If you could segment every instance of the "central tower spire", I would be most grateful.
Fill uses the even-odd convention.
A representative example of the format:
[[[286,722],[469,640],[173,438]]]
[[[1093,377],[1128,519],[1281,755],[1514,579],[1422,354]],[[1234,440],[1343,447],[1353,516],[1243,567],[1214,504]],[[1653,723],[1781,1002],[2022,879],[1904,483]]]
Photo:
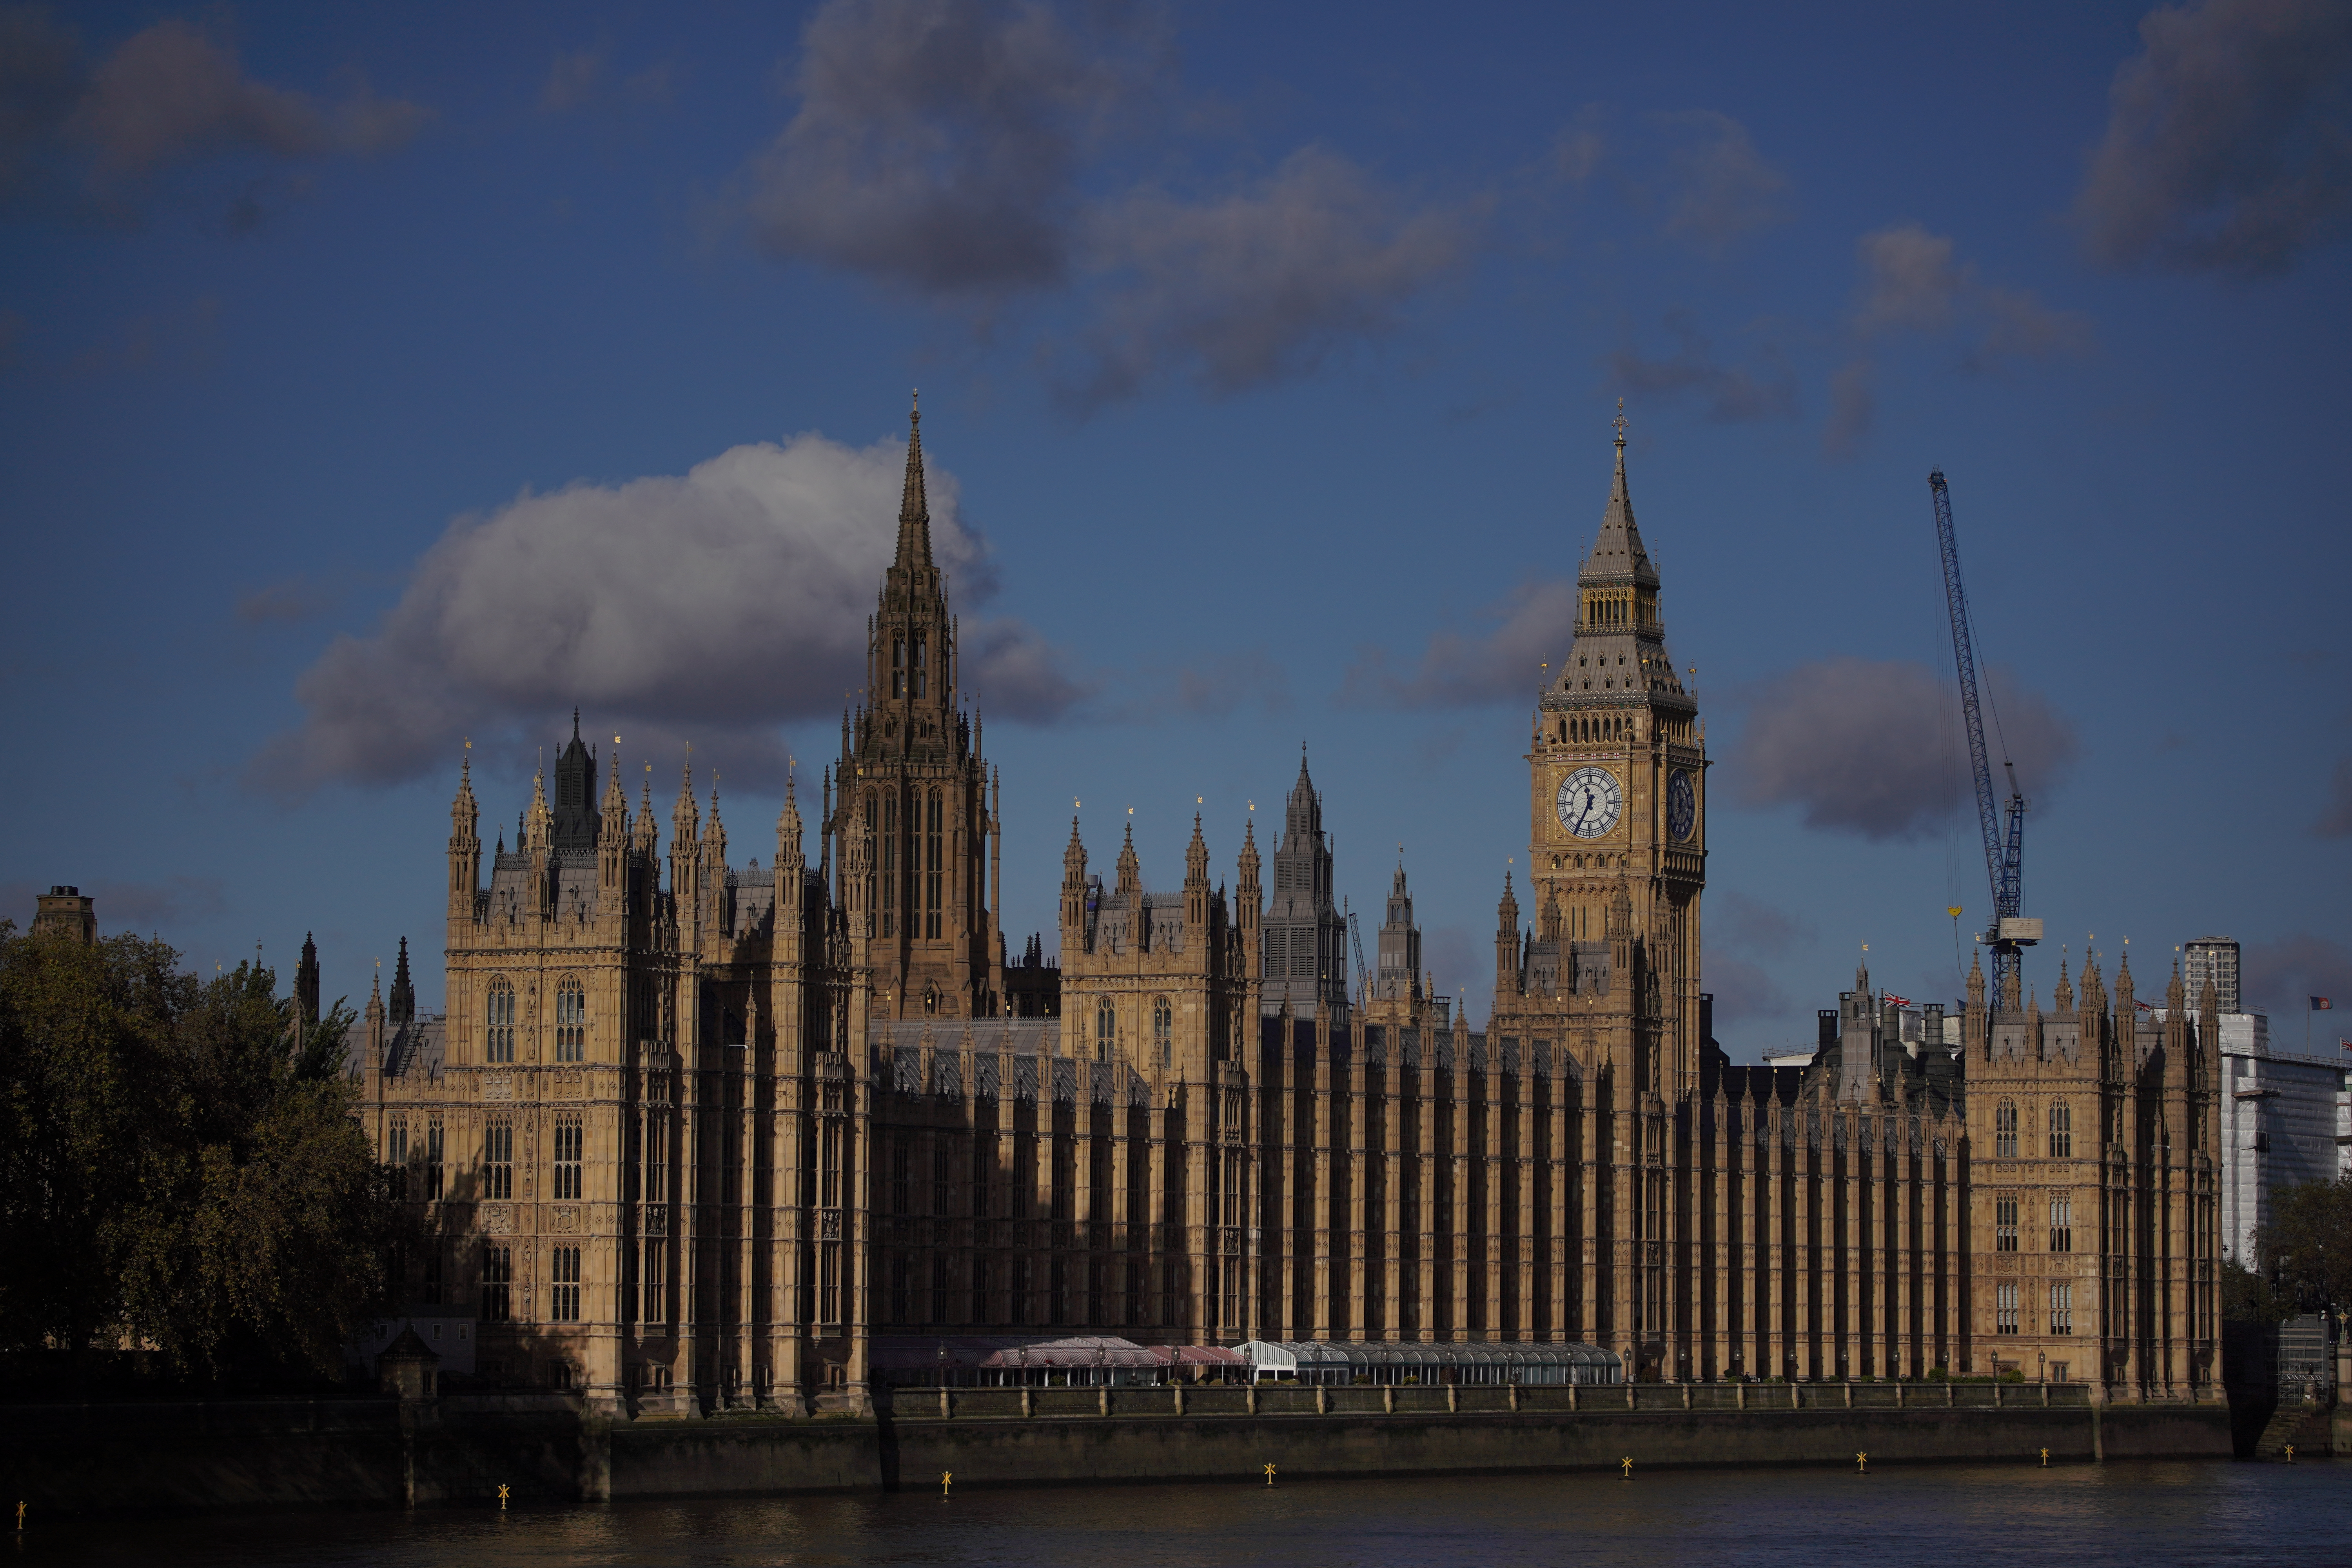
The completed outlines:
[[[910,425],[894,564],[901,569],[929,568],[933,564],[925,476],[919,430],[919,389],[910,403]]]

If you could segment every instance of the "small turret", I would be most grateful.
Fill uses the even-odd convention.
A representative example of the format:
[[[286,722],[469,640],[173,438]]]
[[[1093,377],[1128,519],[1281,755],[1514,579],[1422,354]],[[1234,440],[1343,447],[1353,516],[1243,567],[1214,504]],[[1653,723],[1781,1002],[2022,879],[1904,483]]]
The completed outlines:
[[[413,1023],[415,1011],[415,994],[410,974],[406,941],[404,935],[399,939],[395,974],[391,993],[387,1016],[390,1026],[395,1033]]]
[[[796,802],[795,779],[788,773],[786,798],[777,822],[777,845],[775,863],[777,877],[779,907],[783,900],[786,873],[802,873],[805,865],[803,839],[803,824]]]
[[[306,932],[295,984],[295,994],[303,1027],[306,1031],[317,1025],[320,1013],[320,976],[316,947],[311,933]]]
[[[1122,848],[1116,865],[1116,891],[1123,897],[1140,890],[1139,862],[1132,843],[1132,822],[1129,818]]]
[[[1498,902],[1496,939],[1496,993],[1498,996],[1518,994],[1522,989],[1520,931],[1520,913],[1510,872],[1507,869],[1505,889]],[[1413,968],[1418,968],[1416,952]],[[1385,979],[1387,964],[1382,965]]]

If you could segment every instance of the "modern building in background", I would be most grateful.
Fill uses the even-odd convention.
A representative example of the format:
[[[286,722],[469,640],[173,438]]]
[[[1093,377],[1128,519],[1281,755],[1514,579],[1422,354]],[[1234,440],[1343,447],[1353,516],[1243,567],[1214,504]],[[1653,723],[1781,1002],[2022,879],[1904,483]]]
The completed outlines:
[[[2182,966],[2185,985],[2189,995],[2199,996],[2210,979],[2220,998],[2220,1010],[2224,1016],[2240,1013],[2240,945],[2234,938],[2206,935],[2184,944]]]
[[[2315,1181],[2329,1181],[2352,1171],[2352,1102],[2347,1102],[2347,1081],[2352,1081],[2352,1053],[2311,1056],[2273,1039],[2267,1015],[2222,1012],[2217,1020],[2222,1055],[2221,1242],[2226,1253],[2246,1267],[2253,1265],[2255,1232],[2271,1217],[2274,1188]]]
[[[389,1004],[371,996],[361,1077],[365,1123],[435,1237],[409,1283],[421,1302],[473,1307],[480,1376],[578,1390],[616,1413],[691,1415],[740,1407],[864,1410],[877,1367],[926,1355],[949,1334],[1096,1334],[1166,1346],[1335,1341],[1591,1342],[1642,1379],[1924,1377],[1935,1369],[2094,1381],[2113,1399],[2212,1397],[2217,1388],[2220,1049],[2173,973],[2160,1020],[2137,1006],[2129,966],[2058,977],[2050,1011],[1972,973],[1958,1018],[1885,1003],[1859,973],[1802,1069],[1734,1067],[1713,1039],[1700,983],[1709,767],[1697,707],[1665,648],[1659,577],[1633,518],[1621,425],[1611,497],[1579,575],[1576,617],[1509,764],[1528,770],[1528,858],[1497,900],[1495,1010],[1484,1031],[1412,973],[1420,937],[1398,872],[1374,973],[1350,986],[1321,805],[1302,760],[1266,889],[1252,822],[1223,882],[1197,818],[1178,886],[1154,891],[1128,834],[1106,885],[1075,821],[1063,854],[1057,966],[1033,942],[1011,963],[1000,919],[997,783],[959,684],[955,622],[930,543],[919,438],[910,438],[896,551],[872,622],[867,684],[824,782],[814,861],[790,788],[768,866],[733,863],[717,805],[680,787],[665,858],[647,789],[635,810],[577,732],[485,868],[470,770],[461,770],[447,850],[447,1018],[420,1019],[402,965]]]

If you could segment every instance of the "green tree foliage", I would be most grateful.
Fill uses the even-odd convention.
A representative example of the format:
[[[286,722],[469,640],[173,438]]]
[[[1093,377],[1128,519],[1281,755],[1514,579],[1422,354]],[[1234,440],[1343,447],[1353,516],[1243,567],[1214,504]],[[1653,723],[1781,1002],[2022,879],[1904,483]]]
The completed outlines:
[[[0,921],[0,1349],[82,1353],[97,1345],[143,1344],[178,1370],[215,1374],[227,1365],[301,1365],[331,1373],[353,1330],[385,1300],[391,1263],[405,1240],[404,1212],[352,1112],[353,1089],[342,1068],[353,1015],[341,1004],[308,1028],[290,1002],[277,998],[272,971],[249,963],[205,984],[178,970],[178,955],[164,943],[115,936],[90,947],[63,938],[21,936]]]
[[[2257,1228],[2254,1242],[2258,1271],[2274,1294],[2279,1317],[2331,1307],[2338,1310],[2352,1306],[2352,1174],[2331,1181],[2309,1182],[2273,1189],[2270,1221]]]

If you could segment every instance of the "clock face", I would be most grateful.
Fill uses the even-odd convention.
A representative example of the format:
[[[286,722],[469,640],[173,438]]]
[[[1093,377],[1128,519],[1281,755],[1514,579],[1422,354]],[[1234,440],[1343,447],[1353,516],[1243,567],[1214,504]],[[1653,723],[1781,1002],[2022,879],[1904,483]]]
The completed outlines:
[[[1556,811],[1562,825],[1579,837],[1598,838],[1611,830],[1617,822],[1622,807],[1622,789],[1616,778],[1603,767],[1587,766],[1570,774],[1560,784],[1556,799]]]
[[[1676,770],[1670,776],[1667,791],[1667,818],[1670,834],[1675,840],[1687,841],[1693,835],[1696,816],[1694,789],[1687,771]]]

